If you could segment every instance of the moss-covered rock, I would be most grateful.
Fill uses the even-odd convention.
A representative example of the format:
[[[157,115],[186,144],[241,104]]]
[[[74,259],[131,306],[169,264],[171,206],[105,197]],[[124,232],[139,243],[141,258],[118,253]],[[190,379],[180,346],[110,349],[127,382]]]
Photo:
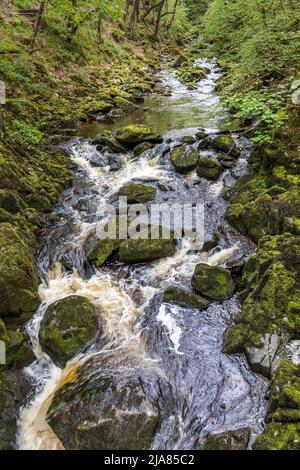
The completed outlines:
[[[39,282],[36,270],[34,252],[26,239],[21,235],[19,230],[10,224],[2,223],[0,226],[0,294],[1,298],[0,311],[0,315],[7,317],[15,316],[24,319],[28,319],[35,311],[39,304],[39,298],[37,293],[37,289]]]
[[[87,371],[83,377],[79,376],[76,382],[66,386],[56,394],[48,416],[48,422],[67,450],[105,450],[109,449],[124,450],[146,450],[150,449],[156,433],[159,429],[159,411],[153,408],[147,399],[142,388],[139,376],[130,377],[120,370],[121,378],[110,371],[105,371],[105,364],[92,382],[88,377],[89,365],[86,365]]]
[[[211,301],[193,292],[187,291],[179,287],[174,285],[175,286],[170,286],[165,289],[163,298],[163,302],[169,303],[181,306],[183,307],[200,309],[201,310],[207,308]]]
[[[121,188],[119,192],[119,196],[126,196],[129,203],[145,203],[151,201],[155,199],[156,193],[156,189],[151,186],[142,184],[129,184]]]
[[[259,436],[256,442],[253,446],[254,450],[300,450],[300,424],[298,423],[283,424],[281,423],[272,422],[272,423],[267,424],[266,428],[263,434]]]
[[[136,238],[130,238],[126,240],[121,240],[120,243],[119,254],[121,261],[128,263],[140,263],[154,260],[174,255],[175,249],[174,235],[171,232],[168,238],[163,238],[160,229],[160,238],[156,239],[151,238],[147,228],[145,232],[143,229],[139,235],[138,233]]]
[[[145,152],[153,148],[154,146],[154,144],[150,142],[143,142],[134,147],[133,151],[134,155],[139,156],[143,154]]]
[[[257,358],[260,351],[267,350],[259,356],[263,372],[267,375],[272,375],[276,369],[282,339],[287,340],[298,336],[300,332],[300,244],[298,237],[288,234],[273,237],[269,236],[260,240],[257,255],[249,259],[244,268],[241,285],[241,289],[245,289],[242,295],[245,299],[241,314],[235,318],[234,324],[226,333],[224,350],[228,353],[245,352],[251,362],[254,352]],[[268,357],[271,361],[270,368],[266,368],[265,361]]]
[[[229,299],[233,294],[234,288],[234,284],[231,275],[230,271],[224,268],[212,266],[202,263],[201,263],[196,266],[195,271],[192,278],[192,285],[195,291],[213,300],[222,300]]]
[[[63,366],[84,346],[93,339],[97,332],[97,320],[93,305],[88,299],[78,296],[71,296],[56,302],[48,307],[41,325],[40,334],[40,340],[43,350],[47,352],[56,364]]]
[[[96,145],[97,150],[101,151],[104,148],[109,151],[113,153],[126,153],[126,147],[125,147],[119,142],[117,140],[111,132],[107,131],[100,136],[96,139],[93,140],[93,145]]]
[[[116,136],[117,140],[122,144],[127,145],[132,145],[137,144],[143,142],[148,142],[159,143],[163,141],[162,137],[158,134],[154,132],[151,128],[141,125],[131,125],[121,129],[117,131]]]
[[[211,145],[214,149],[222,151],[222,152],[233,156],[234,157],[238,158],[240,155],[240,150],[236,145],[232,137],[228,135],[219,135],[212,140]]]
[[[4,342],[5,346],[6,356],[6,360],[4,365],[0,365],[0,372],[8,370],[16,370],[21,369],[27,366],[34,361],[34,355],[31,348],[30,342],[28,337],[20,331],[11,329],[6,329],[4,322],[0,320],[0,341]]]
[[[199,158],[199,159],[196,171],[198,176],[209,180],[216,181],[220,176],[224,170],[224,168],[217,162],[211,158],[203,156]]]
[[[208,436],[205,440],[204,444],[201,446],[201,450],[207,450],[211,451],[216,450],[234,450],[238,451],[243,450],[247,450],[250,438],[250,428],[243,428],[237,430],[224,432],[219,434],[212,434]]]
[[[171,161],[175,167],[177,171],[181,173],[185,173],[194,170],[196,167],[199,159],[199,155],[197,151],[193,148],[189,146],[185,145],[181,146],[172,149],[170,156]]]
[[[107,260],[113,253],[115,250],[115,242],[114,240],[106,239],[98,239],[94,245],[88,253],[87,257],[89,261],[93,263],[95,267],[100,268]]]

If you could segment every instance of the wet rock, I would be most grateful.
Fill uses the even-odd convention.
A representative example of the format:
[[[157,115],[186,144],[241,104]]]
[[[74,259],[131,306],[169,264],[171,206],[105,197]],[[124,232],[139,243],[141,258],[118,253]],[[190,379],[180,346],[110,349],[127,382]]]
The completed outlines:
[[[192,145],[196,141],[195,137],[191,136],[185,136],[181,138],[181,141],[182,143]]]
[[[157,239],[145,238],[150,235],[144,233],[141,231],[138,238],[131,238],[127,240],[121,240],[120,245],[119,253],[121,261],[128,263],[140,263],[154,260],[174,255],[175,251],[175,246],[174,237],[172,232],[168,238],[161,238]]]
[[[217,247],[220,241],[220,235],[216,233],[217,234],[214,234],[213,238],[204,242],[203,249],[204,252],[208,252]]]
[[[209,137],[209,135],[204,129],[200,129],[195,135],[197,136],[195,137],[201,140],[205,139],[205,138]]]
[[[211,142],[211,139],[208,135],[207,137],[203,138],[198,145],[198,150],[206,149],[210,146]]]
[[[107,148],[109,152],[116,153],[126,153],[126,148],[121,144],[117,140],[108,130],[107,132],[93,141],[93,145],[96,145],[96,149],[101,152],[102,150],[103,152],[103,147]]]
[[[212,302],[209,300],[204,298],[199,295],[192,292],[187,291],[177,286],[170,286],[164,291],[163,302],[164,302],[173,304],[189,308],[204,309]]]
[[[128,113],[135,110],[136,109],[138,109],[138,106],[136,104],[129,100],[118,96],[119,97],[114,98],[113,102],[115,107],[121,111],[123,113]]]
[[[18,426],[18,420],[20,407],[24,404],[25,398],[27,397],[30,390],[30,385],[29,381],[22,372],[18,371],[19,372],[10,372],[0,373],[0,450],[14,450],[16,446],[16,437]]]
[[[84,346],[93,339],[97,332],[97,321],[93,305],[88,299],[78,296],[71,296],[56,302],[48,307],[41,325],[40,334],[40,341],[44,351],[48,353],[55,363],[61,366],[65,366],[68,361]]]
[[[108,157],[108,163],[110,167],[111,171],[118,171],[121,169],[122,165],[122,156],[114,155],[112,155]]]
[[[107,239],[98,239],[92,248],[88,253],[87,257],[89,261],[93,263],[95,267],[100,268],[107,260],[113,253],[115,249],[115,244],[113,240]]]
[[[175,167],[177,171],[181,173],[185,173],[194,170],[196,167],[199,159],[199,155],[197,151],[191,147],[186,145],[177,147],[171,151],[170,158],[171,161]]]
[[[163,140],[161,136],[153,131],[154,130],[150,128],[142,125],[131,125],[121,129],[117,131],[116,136],[117,140],[122,144],[127,145],[131,145],[146,142],[161,143]]]
[[[244,301],[242,312],[235,318],[234,323],[227,331],[225,336],[224,349],[225,353],[246,353],[252,365],[255,369],[268,376],[272,376],[278,365],[278,361],[281,356],[282,341],[286,342],[299,334],[300,328],[299,318],[300,304],[299,237],[287,233],[280,236],[268,236],[260,240],[257,254],[249,259],[245,265],[241,282],[241,288],[246,290],[243,294]]]
[[[267,424],[263,433],[259,435],[253,447],[257,450],[300,450],[300,401],[299,397],[300,389],[300,366],[287,359],[283,359],[277,369],[275,374],[272,379],[269,396],[269,402],[266,420]]]
[[[200,157],[198,163],[196,171],[198,176],[209,180],[216,181],[220,176],[224,170],[224,169],[219,163],[215,161],[211,158],[202,156],[204,157]]]
[[[48,416],[48,422],[64,446],[68,450],[145,450],[149,449],[159,428],[159,422],[158,411],[153,408],[146,398],[138,376],[127,378],[122,371],[118,377],[110,370],[105,376],[105,369],[102,365],[96,380],[81,380],[75,384],[65,387],[57,393]]]
[[[150,186],[141,184],[129,184],[120,189],[119,194],[119,196],[126,196],[129,203],[145,203],[151,201],[155,199],[156,193],[156,189]]]
[[[107,158],[105,158],[105,156],[98,153],[96,153],[90,157],[89,162],[92,167],[103,167],[107,166]]]
[[[0,365],[0,372],[8,370],[16,370],[21,369],[30,365],[34,361],[35,357],[32,351],[31,344],[28,336],[25,331],[23,332],[9,328],[7,328],[3,321],[0,318],[0,339],[5,345],[6,356],[6,360],[4,365]]]
[[[228,135],[219,135],[212,140],[211,145],[214,149],[219,150],[225,153],[225,154],[229,154],[236,158],[240,157],[240,151],[236,145],[233,139]]]
[[[2,223],[0,226],[0,295],[1,299],[0,308],[0,314],[4,317],[20,317],[24,320],[29,319],[36,310],[39,304],[39,298],[37,292],[39,282],[36,270],[34,253],[25,237],[23,237],[16,227],[8,223]]]
[[[243,428],[237,430],[224,432],[219,434],[212,434],[207,437],[203,446],[201,446],[201,450],[233,450],[238,451],[243,450],[247,450],[250,438],[250,428]]]
[[[139,156],[143,154],[145,152],[153,148],[154,146],[154,144],[150,142],[143,142],[135,147],[134,147],[133,151],[134,155]]]
[[[25,205],[24,203],[15,191],[0,189],[0,208],[10,213],[15,214],[19,212],[23,209],[24,209]]]
[[[223,300],[231,298],[233,294],[234,288],[234,284],[230,272],[224,268],[211,266],[201,263],[196,266],[194,274],[192,278],[192,285],[195,291],[211,299],[216,300]]]

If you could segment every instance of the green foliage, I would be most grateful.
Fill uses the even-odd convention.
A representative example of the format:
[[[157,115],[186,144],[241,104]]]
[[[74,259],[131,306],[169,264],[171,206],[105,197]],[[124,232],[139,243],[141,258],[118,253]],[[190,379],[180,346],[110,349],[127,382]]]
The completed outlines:
[[[204,30],[207,37],[213,44],[213,48],[216,53],[223,54],[226,61],[231,67],[232,73],[232,84],[234,88],[256,88],[267,85],[273,81],[284,77],[288,69],[297,67],[300,63],[300,38],[299,33],[300,13],[298,1],[284,0],[238,0],[230,2],[223,0],[214,0],[212,4],[204,18]]]
[[[280,100],[274,95],[269,94],[265,95],[254,91],[249,91],[251,92],[231,96],[225,100],[229,106],[237,110],[236,117],[243,121],[250,117],[261,123],[258,129],[254,134],[252,141],[259,143],[267,143],[272,142],[275,132],[280,129],[288,117],[286,111],[280,108],[282,104]]]
[[[10,138],[12,141],[21,143],[23,146],[29,150],[32,149],[42,141],[43,135],[40,131],[33,126],[23,121],[14,120],[10,129],[8,133]]]

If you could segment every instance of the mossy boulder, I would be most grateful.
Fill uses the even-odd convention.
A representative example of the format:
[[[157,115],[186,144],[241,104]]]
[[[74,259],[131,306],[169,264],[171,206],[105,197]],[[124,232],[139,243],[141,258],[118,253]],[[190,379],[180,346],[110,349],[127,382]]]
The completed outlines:
[[[134,147],[133,152],[133,153],[135,156],[139,156],[143,154],[145,152],[153,148],[154,147],[154,143],[148,142],[143,142]]]
[[[0,226],[0,295],[1,299],[0,310],[0,314],[4,317],[20,317],[25,320],[31,317],[39,305],[39,298],[37,292],[39,281],[36,270],[34,253],[32,248],[27,241],[16,227],[8,223],[2,223]]]
[[[117,140],[114,135],[110,132],[109,131],[105,131],[102,135],[92,141],[93,145],[96,145],[97,150],[101,152],[104,148],[105,149],[113,153],[126,153],[126,147],[124,146],[119,142]]]
[[[41,323],[40,336],[40,340],[43,350],[48,353],[55,363],[63,367],[80,349],[93,339],[97,332],[97,320],[94,308],[92,304],[88,299],[78,296],[70,296],[49,306]]]
[[[233,295],[234,288],[234,284],[231,275],[230,271],[224,268],[212,266],[202,263],[201,263],[196,266],[192,279],[192,285],[194,290],[199,293],[213,300],[218,300],[220,301],[228,299]]]
[[[126,263],[141,263],[150,261],[174,255],[175,251],[175,245],[174,236],[171,232],[167,238],[162,237],[161,229],[159,227],[159,239],[152,239],[150,235],[149,229],[141,230],[140,234],[137,234],[136,238],[130,238],[126,240],[121,240],[119,251],[120,260]]]
[[[140,143],[145,142],[161,143],[163,140],[161,136],[152,129],[148,127],[141,125],[131,125],[118,130],[116,134],[116,137],[119,142],[124,145],[132,145]]]
[[[244,352],[248,355],[249,361],[253,360],[253,352],[257,358],[260,351],[261,372],[268,376],[274,374],[280,356],[281,342],[283,338],[285,342],[300,335],[300,244],[299,237],[289,234],[274,236],[268,236],[260,239],[257,255],[249,259],[244,268],[241,284],[244,300],[242,312],[235,318],[234,323],[228,330],[225,336],[224,351],[228,353]],[[271,361],[269,369],[266,367],[265,358]],[[256,368],[260,365],[255,361]]]
[[[209,180],[216,181],[220,176],[224,170],[224,168],[217,162],[211,158],[203,156],[199,158],[199,159],[196,171],[198,176]]]
[[[234,450],[236,451],[247,450],[250,438],[250,428],[243,428],[238,430],[223,432],[225,433],[213,434],[209,435],[205,440],[204,444],[201,446],[201,450],[207,450],[211,451],[216,450]]]
[[[89,261],[93,263],[95,267],[100,268],[107,260],[112,255],[115,250],[115,242],[114,240],[106,239],[98,239],[94,245],[88,253],[87,257]]]
[[[253,447],[254,450],[300,450],[300,423],[289,423],[283,424],[279,422],[274,422],[267,424],[266,428],[262,435],[259,436]]]
[[[163,302],[169,303],[177,305],[188,308],[193,308],[201,310],[207,308],[211,301],[193,292],[187,291],[177,286],[170,286],[165,289],[163,298]]]
[[[18,330],[11,329],[7,329],[3,321],[0,320],[0,341],[4,342],[5,346],[6,355],[6,359],[5,364],[1,365],[0,363],[0,372],[8,370],[16,370],[21,369],[31,364],[34,360],[34,356],[29,339],[26,334]]]
[[[156,189],[151,186],[142,184],[129,184],[121,188],[119,192],[119,196],[126,196],[129,203],[140,203],[142,204],[154,200],[156,195]]]
[[[180,146],[173,149],[172,150],[170,155],[170,159],[173,164],[178,172],[182,173],[186,173],[195,169],[197,165],[199,159],[199,155],[197,151],[193,148],[189,146],[185,145],[184,146]]]
[[[211,147],[224,153],[231,155],[236,158],[240,157],[241,152],[239,148],[236,145],[232,137],[228,135],[220,135],[216,137],[211,141]]]
[[[64,446],[66,450],[146,450],[150,449],[156,433],[160,429],[159,410],[154,409],[146,397],[138,374],[130,378],[127,370],[126,374],[121,370],[106,370],[105,363],[101,365],[99,371],[93,381],[89,379],[88,374],[94,374],[94,369],[89,370],[89,364],[87,364],[84,371],[80,374],[76,382],[66,386],[57,392],[49,412],[47,420],[53,430]]]

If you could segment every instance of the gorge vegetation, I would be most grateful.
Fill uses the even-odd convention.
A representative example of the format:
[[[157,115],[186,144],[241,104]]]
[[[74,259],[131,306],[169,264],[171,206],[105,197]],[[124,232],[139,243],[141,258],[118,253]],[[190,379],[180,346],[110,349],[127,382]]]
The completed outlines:
[[[234,186],[222,194],[228,204],[226,219],[231,226],[258,246],[255,255],[249,258],[234,281],[229,270],[198,265],[192,281],[195,292],[185,292],[172,285],[164,293],[164,301],[203,310],[214,300],[230,298],[235,290],[241,302],[241,310],[225,334],[223,350],[228,354],[244,353],[253,369],[271,380],[265,430],[253,444],[256,449],[300,449],[300,364],[299,357],[300,323],[300,178],[299,170],[300,127],[300,0],[70,0],[51,0],[44,5],[37,1],[0,0],[0,79],[6,86],[6,102],[0,105],[0,337],[6,346],[6,364],[0,365],[0,450],[14,448],[19,409],[28,393],[29,385],[21,370],[35,360],[25,326],[40,304],[38,289],[40,282],[36,264],[40,233],[49,213],[64,189],[71,185],[73,168],[69,156],[58,144],[77,134],[80,125],[108,116],[121,116],[136,110],[146,94],[160,90],[155,74],[166,64],[191,89],[208,74],[204,67],[194,67],[195,58],[216,58],[223,72],[217,83],[217,90],[229,112],[238,124],[234,130],[251,139],[253,146],[247,172]],[[187,142],[171,151],[170,160],[180,175],[195,170],[198,176],[214,182],[240,157],[240,151],[229,134],[212,137],[202,130],[199,149],[213,148],[227,156],[219,162],[201,155]],[[49,308],[42,330],[42,341],[48,352],[53,350],[57,363],[65,365],[82,343],[89,341],[97,329],[93,306],[88,302],[85,306],[90,322],[77,325],[79,338],[62,339],[57,325],[50,324],[56,311],[60,312],[60,322],[70,329],[76,321],[76,312],[82,308],[75,296],[69,298],[71,309],[62,301]],[[99,244],[88,252],[89,261],[100,268],[112,254],[119,252],[121,260],[128,263],[147,261],[175,253],[173,237],[152,245],[141,245],[134,240],[124,240],[117,245]],[[146,128],[132,128],[102,135],[94,145],[109,147],[114,152],[126,152],[129,148],[137,156],[161,141],[161,136]],[[131,183],[120,190],[134,202],[148,202],[154,200],[156,193],[152,186]],[[149,433],[140,438],[147,449],[158,423],[154,418],[149,421]],[[228,435],[219,439],[210,438],[206,448],[227,448]],[[58,429],[62,424],[54,418]]]

